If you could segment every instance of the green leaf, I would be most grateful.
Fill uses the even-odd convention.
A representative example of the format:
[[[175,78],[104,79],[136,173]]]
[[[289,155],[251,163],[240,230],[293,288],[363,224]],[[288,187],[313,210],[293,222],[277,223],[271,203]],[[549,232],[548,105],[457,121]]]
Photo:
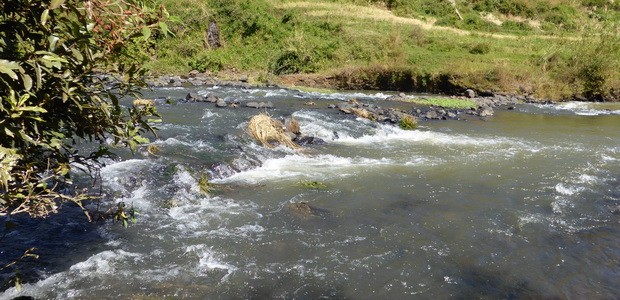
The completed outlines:
[[[22,79],[23,79],[24,84],[24,88],[26,91],[30,91],[32,87],[33,82],[31,77],[29,75],[25,74]]]
[[[21,111],[29,111],[43,113],[47,113],[47,110],[41,107],[31,106],[28,106],[24,107],[20,107],[16,110]]]
[[[41,88],[42,86],[42,75],[41,68],[39,64],[35,64],[35,68],[36,80],[36,88],[37,90]]]
[[[54,51],[56,49],[56,45],[59,40],[59,38],[53,35],[51,35],[50,37],[49,35],[48,41],[50,45],[49,48],[50,51]]]
[[[17,74],[12,70],[16,70],[20,68],[18,63],[6,60],[0,60],[0,73],[2,73],[6,74],[11,78],[15,80],[19,79],[18,78]]]
[[[135,135],[134,140],[137,142],[141,144],[149,143],[149,139],[141,136],[136,136]]]
[[[143,27],[142,30],[142,35],[146,41],[147,40],[150,38],[151,34],[151,29],[148,27]]]
[[[5,132],[6,135],[7,133],[7,136],[14,137],[14,133],[10,130],[8,128],[4,128]]]
[[[65,1],[66,0],[52,0],[50,4],[49,9],[53,10],[54,9],[55,9],[62,5]]]
[[[45,25],[47,22],[49,15],[49,9],[46,9],[41,15],[40,21],[42,25]]]
[[[165,37],[166,36],[167,36],[169,31],[168,28],[167,24],[164,22],[159,22],[159,26],[161,30]]]

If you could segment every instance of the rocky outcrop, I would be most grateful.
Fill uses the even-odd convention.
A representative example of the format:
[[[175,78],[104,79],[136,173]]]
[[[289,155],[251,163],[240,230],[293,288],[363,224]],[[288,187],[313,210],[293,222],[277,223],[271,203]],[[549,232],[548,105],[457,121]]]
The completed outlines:
[[[397,124],[406,117],[415,122],[418,118],[408,112],[392,108],[384,109],[374,104],[360,103],[354,100],[349,100],[351,101],[338,103],[335,107],[345,114],[352,114],[357,116],[363,118],[379,122],[390,123]]]

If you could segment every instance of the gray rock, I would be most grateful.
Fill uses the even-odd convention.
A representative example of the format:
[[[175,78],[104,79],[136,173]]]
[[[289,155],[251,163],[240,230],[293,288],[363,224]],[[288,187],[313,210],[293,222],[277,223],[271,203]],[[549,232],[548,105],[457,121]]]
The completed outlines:
[[[448,112],[447,115],[448,119],[449,118],[455,119],[457,116],[456,114],[452,112]]]
[[[242,75],[241,77],[240,75],[239,81],[245,83],[249,82],[248,81],[248,76],[246,75]]]
[[[207,102],[216,103],[219,99],[219,97],[216,97],[218,96],[212,93],[210,93],[209,95],[208,93],[206,100]]]
[[[301,146],[312,145],[322,145],[327,143],[322,139],[315,137],[307,136],[303,136],[294,140],[297,144]]]
[[[428,119],[439,119],[439,117],[436,111],[432,110],[427,112],[426,111],[425,118]]]
[[[482,107],[479,112],[479,116],[481,117],[485,117],[492,116],[494,113],[493,109],[489,107]]]
[[[250,101],[252,102],[247,102],[246,105],[246,107],[253,108],[259,108],[259,103],[254,101]]]
[[[200,72],[196,70],[193,70],[189,72],[188,75],[191,78],[196,77],[199,73],[200,75]]]
[[[215,105],[217,107],[222,108],[227,107],[227,103],[222,99],[218,99]]]
[[[472,98],[476,97],[476,93],[475,91],[471,89],[467,89],[464,93],[465,96],[469,98]]]
[[[205,100],[206,99],[202,96],[198,94],[194,93],[188,93],[185,98],[185,100],[192,102],[201,102]]]

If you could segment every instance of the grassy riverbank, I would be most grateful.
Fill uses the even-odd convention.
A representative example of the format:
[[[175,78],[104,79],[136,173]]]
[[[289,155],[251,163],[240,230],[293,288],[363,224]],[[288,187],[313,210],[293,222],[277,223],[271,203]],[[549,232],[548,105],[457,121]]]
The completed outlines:
[[[169,25],[176,36],[160,39],[156,45],[157,57],[149,64],[154,73],[186,73],[193,69],[215,72],[231,71],[252,74],[251,79],[257,82],[278,81],[287,84],[342,88],[440,92],[455,94],[467,88],[485,91],[531,94],[537,97],[553,100],[579,98],[616,100],[620,98],[620,39],[617,25],[620,21],[620,3],[603,1],[543,1],[529,0],[457,2],[457,10],[447,1],[371,1],[339,0],[326,1],[248,0],[162,0],[172,15],[179,16],[179,21]],[[223,48],[208,49],[206,39],[209,20],[216,20],[221,30]]]

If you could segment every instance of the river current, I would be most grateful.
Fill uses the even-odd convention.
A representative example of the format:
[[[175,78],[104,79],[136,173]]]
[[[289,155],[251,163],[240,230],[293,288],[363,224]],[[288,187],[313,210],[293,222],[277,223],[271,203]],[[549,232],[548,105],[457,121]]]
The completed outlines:
[[[620,104],[568,103],[557,105],[521,104],[513,110],[499,111],[487,120],[471,118],[465,121],[424,121],[412,132],[343,114],[326,106],[353,98],[383,106],[389,94],[348,92],[325,94],[277,89],[247,89],[216,87],[164,88],[146,92],[144,97],[155,98],[163,120],[157,137],[150,138],[160,151],[153,157],[143,149],[134,156],[123,152],[118,160],[110,160],[101,171],[102,190],[114,201],[133,205],[139,213],[137,223],[126,228],[113,223],[87,223],[76,208],[64,207],[59,215],[40,221],[18,219],[19,226],[4,237],[1,263],[31,247],[37,247],[41,258],[28,262],[23,275],[31,279],[19,290],[12,287],[0,292],[0,300],[24,295],[42,299],[87,299],[107,298],[134,299],[187,298],[197,299],[280,298],[310,299],[325,298],[377,299],[446,298],[587,298],[612,299],[620,297]],[[262,110],[242,107],[246,101],[272,101],[276,107],[267,111],[274,117],[293,115],[300,122],[303,135],[319,137],[328,143],[299,150],[262,148],[245,130],[249,118]],[[240,100],[239,108],[216,109],[211,103],[164,104],[166,98],[183,98],[188,92],[217,93],[220,97]],[[214,186],[211,195],[204,195],[197,186],[201,173],[207,174]],[[304,215],[291,209],[291,203],[306,202],[316,214]],[[303,105],[312,100],[316,106]]]

